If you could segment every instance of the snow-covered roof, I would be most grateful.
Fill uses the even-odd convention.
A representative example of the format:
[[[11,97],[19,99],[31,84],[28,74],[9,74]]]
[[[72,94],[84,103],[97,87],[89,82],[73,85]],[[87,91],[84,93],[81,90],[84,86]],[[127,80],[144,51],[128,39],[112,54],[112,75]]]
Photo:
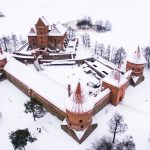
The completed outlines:
[[[82,88],[79,82],[76,88],[74,92],[73,90],[73,92],[66,103],[66,109],[74,113],[82,113],[87,112],[93,109],[94,105],[94,103],[92,99],[90,99],[90,96],[83,90],[83,86]]]
[[[49,32],[49,36],[64,36],[64,34],[65,34],[67,30],[61,23],[56,23],[58,24],[54,25],[54,28]]]
[[[91,99],[93,99],[95,104],[97,103],[103,98],[111,92],[109,88],[106,89],[102,91],[99,91],[92,95]],[[96,96],[93,95],[97,94],[96,95]]]
[[[87,61],[86,61],[89,65],[97,70],[106,76],[106,72],[108,75],[112,70],[103,64],[99,62],[97,60],[93,62]]]
[[[127,71],[123,76],[125,76],[123,77],[127,79],[132,73],[132,70]]]
[[[2,54],[0,54],[0,60],[4,60],[3,59],[7,57]]]
[[[33,28],[31,28],[30,33],[29,31],[28,36],[37,36],[36,30]]]
[[[13,58],[10,58],[8,61],[8,62],[4,68],[5,72],[6,71],[17,78],[19,80],[29,87],[30,88],[35,91],[46,99],[60,109],[65,112],[65,107],[64,100],[68,98],[67,87],[63,86],[56,81],[55,80],[46,78],[42,73],[39,73],[31,68]],[[52,90],[52,89],[56,89],[57,90]],[[59,95],[58,93],[59,91]]]
[[[34,59],[34,56],[30,56],[20,55],[13,54],[12,56],[16,58],[20,58],[29,59]]]
[[[115,70],[114,70],[110,73],[104,78],[101,80],[112,85],[116,87],[119,87],[126,83],[128,81],[119,71]]]
[[[128,56],[127,58],[127,62],[128,61],[135,64],[145,64],[146,62],[146,61],[139,47],[138,48],[133,54]]]
[[[44,17],[43,15],[41,18],[40,16],[40,18],[46,26],[49,26],[50,25]]]

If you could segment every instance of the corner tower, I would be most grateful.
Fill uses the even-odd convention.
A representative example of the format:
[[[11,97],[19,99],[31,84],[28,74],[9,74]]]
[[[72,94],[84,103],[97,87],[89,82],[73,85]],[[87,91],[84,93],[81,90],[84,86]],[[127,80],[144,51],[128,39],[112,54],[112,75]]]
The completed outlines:
[[[97,124],[93,118],[93,114],[94,102],[89,96],[83,89],[80,83],[80,81],[73,92],[71,91],[71,87],[69,84],[68,93],[69,97],[67,101],[66,102],[66,117],[61,126],[62,129],[68,134],[75,139],[78,143],[82,143],[94,130],[97,126]]]
[[[142,82],[144,79],[143,73],[144,71],[144,66],[146,62],[145,58],[144,58],[143,54],[142,54],[140,49],[138,45],[138,48],[134,53],[132,56],[128,57],[126,67],[127,72],[128,70],[132,70],[132,72],[131,85],[135,86]]]
[[[81,131],[87,128],[91,125],[92,121],[93,109],[94,105],[91,100],[87,99],[86,100],[86,95],[81,87],[80,82],[79,82],[76,88],[75,92],[72,93],[70,97],[67,105],[66,112],[67,118],[66,118],[69,128],[71,128],[78,131]]]

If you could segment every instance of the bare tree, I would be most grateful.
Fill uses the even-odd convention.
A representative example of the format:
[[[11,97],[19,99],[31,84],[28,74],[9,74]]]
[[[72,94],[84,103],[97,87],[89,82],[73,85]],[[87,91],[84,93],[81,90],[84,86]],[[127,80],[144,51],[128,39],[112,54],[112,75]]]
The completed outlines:
[[[117,50],[115,51],[117,52],[115,52],[113,60],[112,60],[114,64],[116,64],[123,63],[123,62],[126,57],[126,53],[123,47],[121,47]]]
[[[17,51],[16,50],[19,44],[19,42],[16,35],[14,34],[12,34],[11,39],[12,41],[13,51]]]
[[[92,47],[91,46],[91,42],[89,34],[86,33],[82,35],[82,41],[84,46],[88,48]]]
[[[67,38],[72,40],[73,39],[75,38],[75,29],[73,29],[70,25],[67,29]]]
[[[149,70],[150,66],[150,47],[148,46],[144,48],[144,56],[147,62],[147,67]]]
[[[92,149],[93,150],[113,150],[113,148],[112,139],[108,137],[102,137],[98,142],[97,140],[94,144],[93,142]]]
[[[115,140],[116,134],[120,133],[124,133],[127,129],[127,124],[124,123],[124,120],[122,115],[118,113],[115,113],[108,123],[109,127],[110,134],[111,132],[113,135],[113,141],[111,142],[115,143]]]
[[[34,121],[36,121],[36,118],[40,118],[44,116],[46,114],[46,110],[43,108],[42,104],[35,99],[36,98],[31,98],[29,102],[28,100],[24,105],[25,107],[25,113],[32,113],[33,115]]]
[[[111,48],[110,44],[109,44],[106,49],[105,52],[105,59],[109,61],[110,61],[110,58]]]
[[[115,147],[116,150],[135,150],[135,144],[132,136],[128,136],[124,139],[123,140],[123,141],[117,144]]]

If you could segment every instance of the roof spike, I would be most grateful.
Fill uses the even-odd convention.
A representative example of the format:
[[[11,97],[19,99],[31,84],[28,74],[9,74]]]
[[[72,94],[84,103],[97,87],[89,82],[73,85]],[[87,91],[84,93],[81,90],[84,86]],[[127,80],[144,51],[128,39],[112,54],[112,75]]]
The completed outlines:
[[[79,81],[77,85],[77,87],[74,94],[73,100],[78,104],[82,104],[84,102],[84,98],[83,93],[81,88],[80,81]]]
[[[138,60],[140,57],[140,48],[138,44],[137,55]]]

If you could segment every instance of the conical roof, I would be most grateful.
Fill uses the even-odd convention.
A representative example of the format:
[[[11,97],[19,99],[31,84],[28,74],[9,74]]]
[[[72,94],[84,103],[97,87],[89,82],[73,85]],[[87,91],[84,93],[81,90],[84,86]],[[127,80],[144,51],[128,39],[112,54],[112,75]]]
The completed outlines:
[[[137,64],[145,64],[146,62],[146,61],[141,51],[139,45],[137,49],[132,55],[128,56],[127,60],[132,63]]]
[[[89,97],[87,93],[85,92],[81,86],[80,81],[77,85],[76,89],[74,91],[67,101],[66,104],[67,102],[66,107],[66,109],[74,113],[84,113],[89,111],[93,109],[94,105],[94,103],[91,98],[90,100]]]

